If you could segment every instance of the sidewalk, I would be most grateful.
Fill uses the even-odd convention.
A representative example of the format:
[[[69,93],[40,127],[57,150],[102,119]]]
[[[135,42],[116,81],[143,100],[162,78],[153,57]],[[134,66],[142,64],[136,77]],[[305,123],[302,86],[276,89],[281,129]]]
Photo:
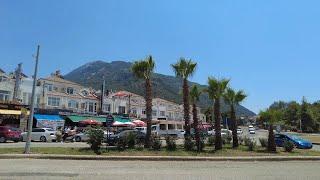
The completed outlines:
[[[246,162],[251,161],[320,161],[320,156],[268,156],[246,157],[203,157],[181,156],[109,156],[75,155],[57,155],[35,154],[1,154],[0,159],[43,159],[66,160],[102,160],[106,161],[110,160],[117,161],[242,161]]]

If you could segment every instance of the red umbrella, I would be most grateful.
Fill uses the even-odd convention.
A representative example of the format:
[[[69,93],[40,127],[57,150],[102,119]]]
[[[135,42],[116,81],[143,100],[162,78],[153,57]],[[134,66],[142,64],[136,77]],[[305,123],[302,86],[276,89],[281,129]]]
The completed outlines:
[[[138,127],[145,127],[146,125],[146,123],[140,120],[134,120],[133,123]]]
[[[102,123],[92,119],[87,119],[85,120],[79,121],[80,124],[85,125],[102,125]]]

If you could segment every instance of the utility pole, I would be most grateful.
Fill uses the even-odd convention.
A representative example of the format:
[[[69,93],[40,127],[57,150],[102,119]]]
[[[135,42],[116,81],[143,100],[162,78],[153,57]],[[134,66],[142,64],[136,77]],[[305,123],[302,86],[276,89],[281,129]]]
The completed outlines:
[[[32,96],[31,99],[30,116],[28,123],[28,127],[27,138],[26,142],[25,149],[24,153],[27,154],[31,153],[30,152],[31,136],[33,121],[34,110],[35,94],[36,85],[37,77],[38,63],[39,55],[40,45],[38,45],[37,48],[37,53],[35,59],[36,60],[34,73],[33,80]]]
[[[22,65],[22,63],[19,63],[17,68],[15,72],[15,82],[13,96],[13,100],[16,102],[18,102],[19,98],[19,94],[21,81]]]

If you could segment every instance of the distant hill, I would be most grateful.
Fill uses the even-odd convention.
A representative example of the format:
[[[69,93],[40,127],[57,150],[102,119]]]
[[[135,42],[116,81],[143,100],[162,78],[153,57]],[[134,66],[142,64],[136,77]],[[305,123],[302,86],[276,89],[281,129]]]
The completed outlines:
[[[132,64],[133,63],[121,61],[114,61],[110,63],[102,61],[93,61],[82,66],[72,71],[64,76],[65,79],[73,81],[83,85],[92,87],[96,89],[100,89],[104,78],[106,82],[106,88],[114,90],[126,90],[140,95],[144,95],[144,81],[136,78],[130,71]],[[181,88],[182,86],[182,80],[176,77],[155,73],[152,79],[152,83],[153,93],[154,97],[157,97],[172,101],[181,104],[182,102]],[[205,93],[200,99],[199,105],[203,110],[212,105],[212,102]],[[253,116],[255,115],[255,113],[242,106],[238,106],[236,110],[238,115]],[[204,85],[200,85],[191,81],[189,85],[196,84],[203,88],[207,87]],[[227,111],[228,109],[226,105],[222,103],[222,110]]]

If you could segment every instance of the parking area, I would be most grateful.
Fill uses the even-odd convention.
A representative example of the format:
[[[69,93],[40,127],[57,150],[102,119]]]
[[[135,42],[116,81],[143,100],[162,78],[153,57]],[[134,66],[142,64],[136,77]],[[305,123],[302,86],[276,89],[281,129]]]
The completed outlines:
[[[80,148],[89,147],[89,145],[85,142],[75,142],[59,143],[53,142],[49,143],[39,142],[32,142],[32,147],[69,147]],[[254,139],[257,143],[259,146],[259,138],[267,138],[268,136],[268,131],[263,129],[260,129],[256,130],[256,134],[249,134],[248,128],[246,127],[240,127],[243,129],[243,133],[242,136],[246,136]],[[18,142],[16,143],[12,142],[8,142],[6,143],[0,143],[0,148],[22,148],[25,146],[25,142]],[[184,141],[184,139],[177,139],[176,143],[178,144],[176,145],[183,145]],[[320,151],[320,145],[313,145],[313,150]],[[162,140],[162,144],[165,144],[165,140]]]

